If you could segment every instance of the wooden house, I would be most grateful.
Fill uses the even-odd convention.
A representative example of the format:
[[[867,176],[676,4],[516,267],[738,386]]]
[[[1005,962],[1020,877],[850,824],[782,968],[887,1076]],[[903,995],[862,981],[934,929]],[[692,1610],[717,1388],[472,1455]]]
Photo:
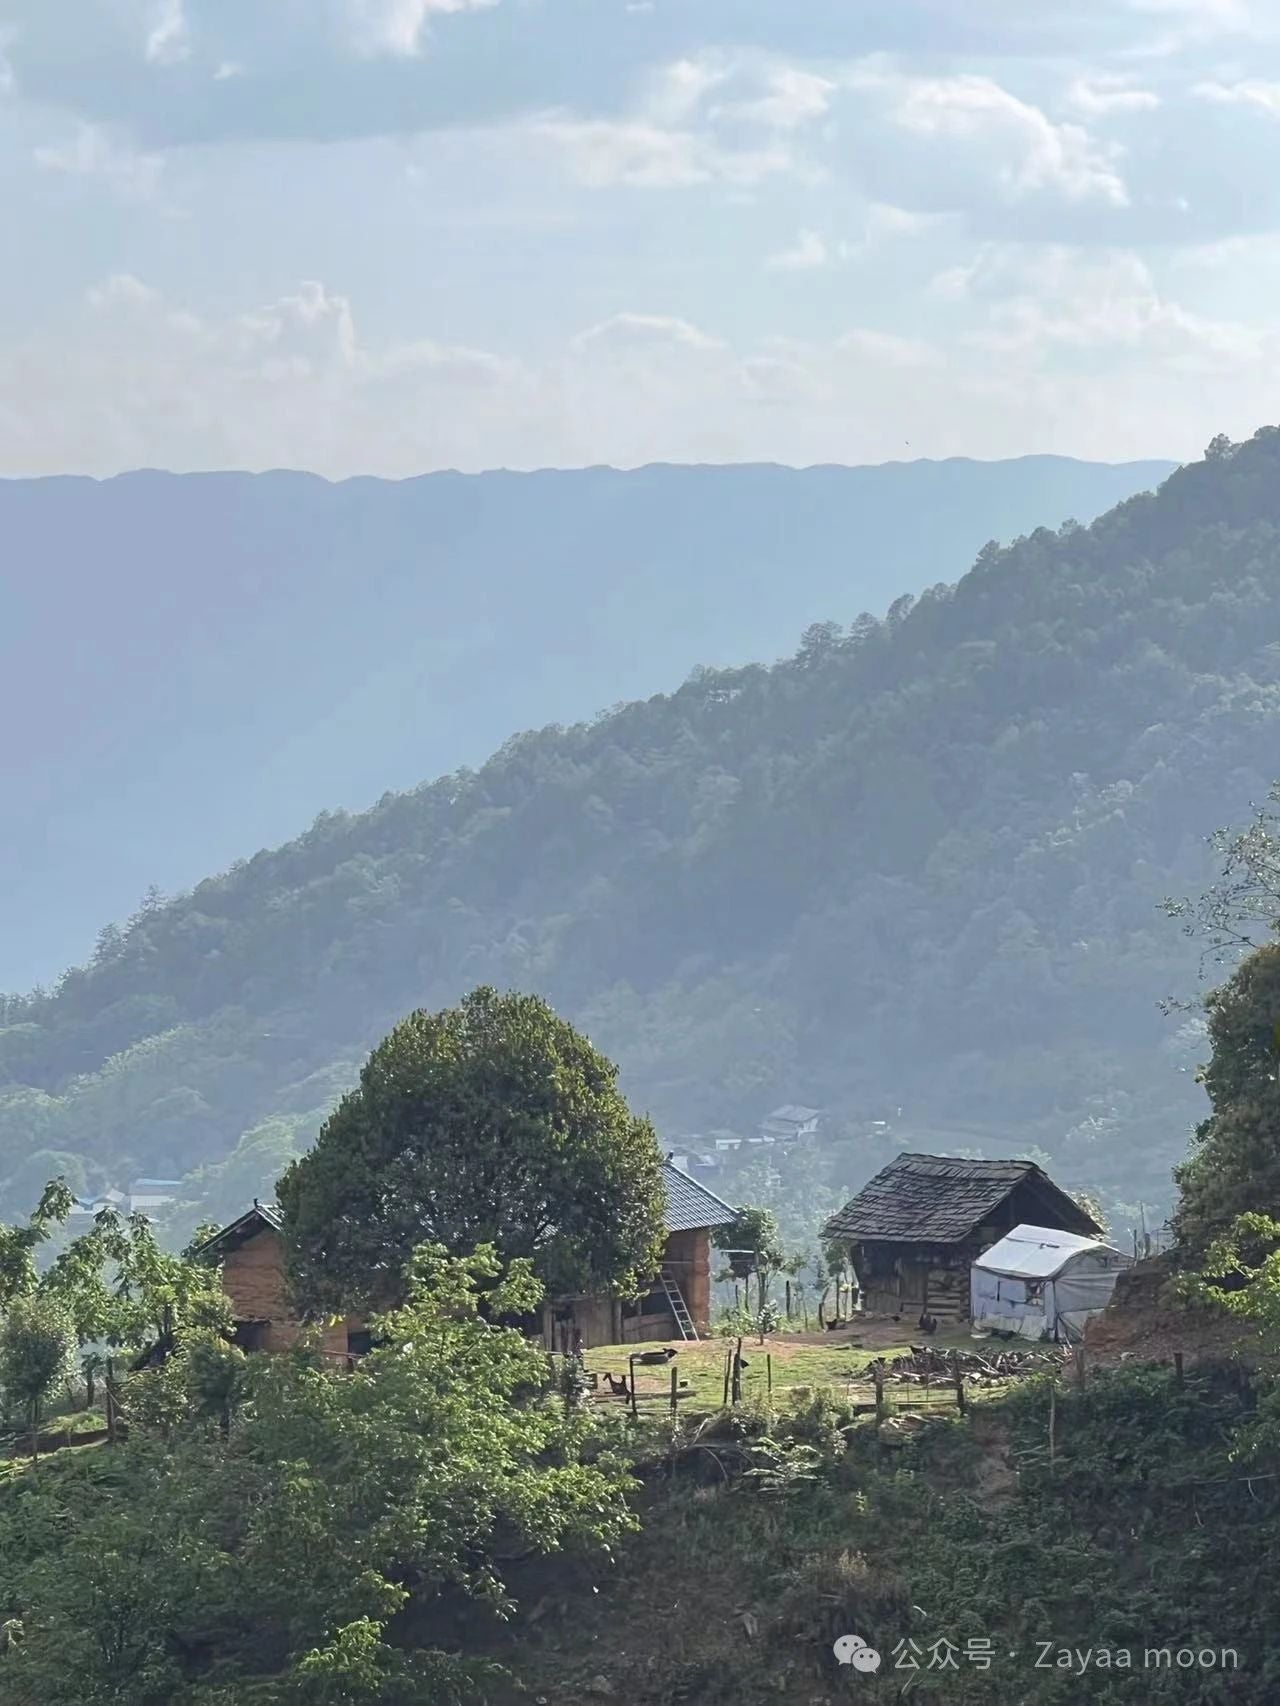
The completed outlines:
[[[647,1291],[634,1303],[607,1296],[584,1296],[555,1299],[544,1306],[542,1324],[543,1342],[551,1350],[569,1350],[580,1333],[583,1348],[612,1344],[696,1338],[707,1330],[711,1312],[712,1233],[717,1227],[731,1224],[737,1212],[708,1188],[676,1167],[669,1155],[662,1168],[667,1200],[664,1221],[666,1237],[660,1268]]]
[[[580,1333],[583,1346],[696,1337],[708,1326],[711,1306],[712,1230],[735,1220],[735,1210],[704,1186],[675,1167],[668,1158],[662,1170],[666,1189],[665,1242],[661,1265],[644,1295],[633,1303],[606,1296],[565,1297],[546,1303],[538,1317],[523,1324],[551,1349],[569,1349]],[[288,1304],[281,1214],[275,1207],[255,1202],[252,1208],[203,1244],[200,1251],[221,1260],[223,1285],[233,1308],[236,1343],[246,1350],[282,1350],[295,1343],[303,1328]],[[370,1336],[364,1319],[353,1314],[324,1329],[323,1351],[334,1358],[346,1358],[369,1349]]]
[[[255,1202],[253,1207],[199,1247],[199,1252],[221,1260],[222,1283],[233,1310],[235,1344],[246,1350],[284,1350],[295,1344],[304,1327],[288,1305],[282,1219],[276,1207]],[[349,1316],[323,1329],[322,1350],[326,1356],[343,1360],[369,1349],[369,1334],[361,1317]]]
[[[884,1168],[824,1226],[823,1239],[847,1245],[860,1283],[865,1313],[916,1321],[929,1316],[945,1325],[969,1318],[971,1262],[1022,1223],[1093,1237],[1101,1231],[1092,1217],[1033,1162],[1023,1160],[983,1160],[904,1153]]]

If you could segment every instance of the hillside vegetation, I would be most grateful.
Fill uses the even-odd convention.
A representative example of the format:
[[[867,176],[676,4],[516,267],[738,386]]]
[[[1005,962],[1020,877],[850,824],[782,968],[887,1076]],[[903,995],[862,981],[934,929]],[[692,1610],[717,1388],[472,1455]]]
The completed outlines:
[[[779,656],[812,620],[884,611],[895,597],[957,573],[984,542],[1073,516],[1085,521],[1170,472],[1167,462],[1111,466],[1035,456],[1005,463],[921,462],[862,468],[658,467],[327,481],[301,473],[173,475],[146,470],[99,482],[79,477],[0,482],[0,532],[11,567],[0,603],[0,700],[8,725],[24,729],[6,768],[5,839],[0,851],[0,987],[26,987],[82,955],[105,919],[122,916],[151,883],[174,889],[297,830],[321,806],[365,807],[383,793],[484,759],[515,730],[578,718],[680,681],[695,664],[730,665]]]
[[[1241,447],[1226,444],[1095,522],[985,549],[962,581],[898,601],[886,619],[810,628],[797,655],[778,665],[696,671],[679,690],[577,725],[516,737],[485,765],[385,799],[364,815],[323,814],[311,830],[103,933],[92,963],[68,973],[53,992],[7,1000],[0,1043],[0,1170],[14,1202],[31,1198],[59,1154],[117,1180],[132,1172],[187,1175],[210,1213],[230,1212],[309,1136],[365,1051],[409,1007],[442,1005],[481,981],[544,993],[621,1064],[624,1091],[667,1135],[754,1120],[773,1101],[797,1098],[832,1109],[830,1167],[857,1184],[881,1157],[852,1136],[865,1109],[889,1102],[939,1129],[973,1129],[989,1152],[1044,1150],[1065,1184],[1101,1188],[1113,1202],[1168,1199],[1168,1173],[1203,1105],[1190,1073],[1204,1046],[1199,1023],[1170,1024],[1157,1000],[1195,986],[1196,951],[1160,911],[1161,896],[1201,886],[1208,869],[1203,833],[1267,791],[1280,735],[1280,431],[1269,428]]]

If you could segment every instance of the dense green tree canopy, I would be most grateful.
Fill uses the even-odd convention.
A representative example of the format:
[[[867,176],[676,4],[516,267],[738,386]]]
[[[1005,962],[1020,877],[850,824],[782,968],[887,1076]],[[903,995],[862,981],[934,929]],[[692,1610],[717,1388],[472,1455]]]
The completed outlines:
[[[509,1572],[522,1559],[572,1548],[600,1558],[634,1523],[624,1498],[631,1481],[586,1414],[543,1402],[544,1358],[516,1330],[491,1326],[481,1315],[480,1297],[516,1314],[534,1307],[542,1291],[526,1262],[503,1269],[491,1249],[454,1260],[438,1249],[416,1253],[404,1306],[378,1322],[381,1345],[350,1375],[304,1349],[289,1355],[241,1358],[197,1334],[164,1367],[128,1382],[129,1439],[112,1451],[0,1489],[0,1616],[20,1620],[21,1637],[0,1653],[0,1696],[8,1706],[355,1706],[437,1706],[472,1698],[467,1679],[477,1669],[457,1654],[451,1612],[475,1602],[499,1615],[510,1605]],[[399,1617],[399,1645],[388,1640],[388,1626]]]
[[[1280,942],[1257,948],[1207,1001],[1211,1060],[1203,1076],[1213,1112],[1197,1129],[1190,1158],[1177,1170],[1181,1194],[1175,1222],[1180,1241],[1193,1252],[1203,1252],[1211,1241],[1225,1234],[1238,1216],[1250,1212],[1280,1218]]]
[[[430,1241],[457,1253],[490,1242],[507,1258],[529,1258],[552,1291],[632,1290],[654,1270],[661,1249],[663,1218],[662,1156],[652,1126],[631,1114],[616,1085],[616,1067],[539,998],[480,988],[451,1010],[412,1013],[373,1051],[355,1090],[342,1100],[311,1151],[290,1165],[279,1185],[294,1284],[304,1304],[335,1306],[393,1297],[413,1249]]]

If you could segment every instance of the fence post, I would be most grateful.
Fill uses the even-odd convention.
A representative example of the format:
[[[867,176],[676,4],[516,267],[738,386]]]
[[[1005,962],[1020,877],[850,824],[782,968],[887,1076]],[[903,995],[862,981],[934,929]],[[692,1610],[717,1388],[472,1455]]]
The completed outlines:
[[[677,1414],[678,1404],[678,1379],[676,1366],[673,1362],[670,1369],[670,1403],[671,1413],[673,1417]]]
[[[873,1365],[873,1377],[875,1392],[875,1401],[877,1422],[883,1421],[885,1414],[884,1372],[882,1359],[877,1359]]]
[[[118,1428],[114,1364],[114,1359],[107,1358],[104,1381],[104,1403],[108,1444],[112,1445],[116,1443]]]
[[[732,1401],[735,1406],[742,1401],[742,1359],[741,1355],[743,1339],[739,1337],[736,1342],[733,1358],[732,1373]]]
[[[961,1366],[958,1352],[953,1352],[953,1373],[956,1395],[957,1408],[960,1415],[966,1415],[967,1401],[963,1371]]]
[[[1084,1391],[1086,1386],[1086,1355],[1084,1343],[1080,1342],[1074,1348],[1075,1371],[1076,1383],[1079,1390]]]
[[[730,1349],[726,1343],[726,1352],[723,1383],[723,1397],[722,1408],[728,1408],[730,1401],[732,1354]]]
[[[771,1354],[766,1354],[766,1365],[767,1387],[768,1394],[771,1398],[773,1389],[772,1374],[772,1363]]]
[[[1048,1437],[1048,1450],[1050,1463],[1054,1463],[1056,1456],[1056,1394],[1057,1388],[1055,1382],[1050,1387]]]

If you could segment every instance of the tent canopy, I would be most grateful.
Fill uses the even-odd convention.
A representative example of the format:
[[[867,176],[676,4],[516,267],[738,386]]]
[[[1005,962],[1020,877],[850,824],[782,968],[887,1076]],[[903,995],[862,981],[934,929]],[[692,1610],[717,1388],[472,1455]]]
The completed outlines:
[[[1121,1253],[1099,1239],[1022,1223],[978,1257],[974,1265],[992,1273],[1030,1279],[1047,1279],[1055,1277],[1077,1256],[1083,1253],[1094,1252],[1115,1256]]]

